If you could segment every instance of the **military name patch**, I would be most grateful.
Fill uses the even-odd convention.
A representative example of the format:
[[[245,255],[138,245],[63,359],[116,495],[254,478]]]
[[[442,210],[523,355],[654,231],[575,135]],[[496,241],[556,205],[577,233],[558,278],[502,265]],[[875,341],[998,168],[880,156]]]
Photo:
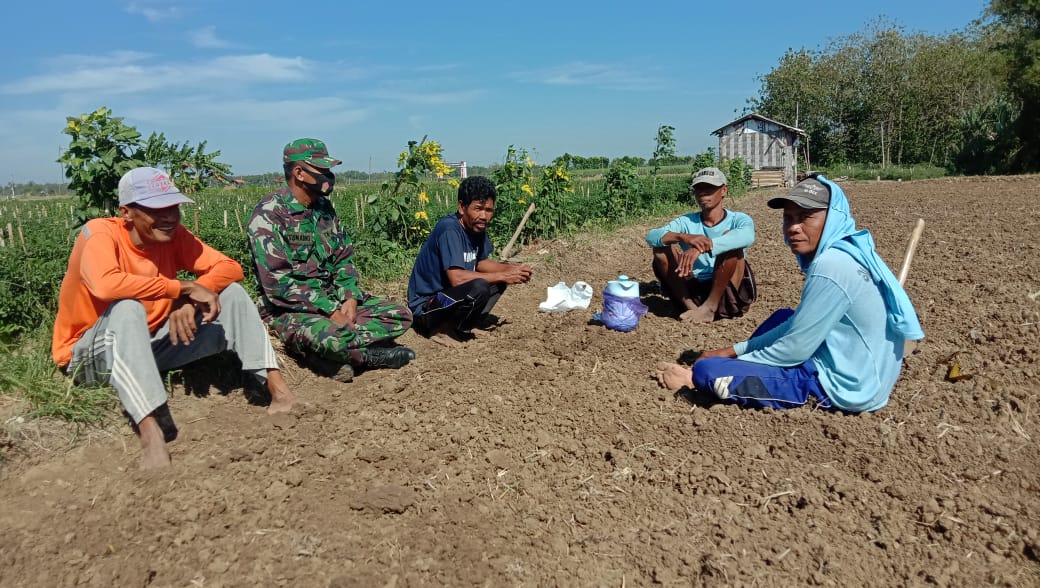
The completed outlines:
[[[293,232],[286,233],[286,238],[289,243],[294,246],[309,244],[313,242],[313,234],[309,233]]]

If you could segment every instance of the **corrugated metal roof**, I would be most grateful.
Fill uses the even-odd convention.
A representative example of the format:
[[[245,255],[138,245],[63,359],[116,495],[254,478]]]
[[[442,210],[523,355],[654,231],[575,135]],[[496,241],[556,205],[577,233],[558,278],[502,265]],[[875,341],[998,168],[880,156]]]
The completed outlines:
[[[741,123],[750,119],[755,119],[763,121],[783,127],[785,129],[803,136],[807,136],[807,132],[801,129],[772,120],[756,113],[752,113],[741,117],[717,129],[710,134],[715,135],[721,135],[722,131],[727,128]]]

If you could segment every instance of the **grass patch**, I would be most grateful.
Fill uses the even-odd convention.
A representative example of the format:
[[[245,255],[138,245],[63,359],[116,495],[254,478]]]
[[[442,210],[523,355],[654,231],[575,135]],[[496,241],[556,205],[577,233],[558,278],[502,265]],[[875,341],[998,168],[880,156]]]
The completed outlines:
[[[46,324],[20,338],[17,346],[5,343],[0,359],[0,394],[26,399],[29,407],[28,416],[33,417],[52,417],[74,422],[87,423],[98,423],[106,420],[114,414],[113,410],[119,403],[113,390],[106,386],[77,386],[56,367],[50,356],[51,326]]]
[[[944,168],[926,164],[921,164],[901,166],[891,166],[882,167],[863,164],[839,164],[841,165],[828,166],[817,168],[829,178],[835,178],[846,177],[857,180],[900,180],[907,181],[937,178],[949,175],[948,171]]]

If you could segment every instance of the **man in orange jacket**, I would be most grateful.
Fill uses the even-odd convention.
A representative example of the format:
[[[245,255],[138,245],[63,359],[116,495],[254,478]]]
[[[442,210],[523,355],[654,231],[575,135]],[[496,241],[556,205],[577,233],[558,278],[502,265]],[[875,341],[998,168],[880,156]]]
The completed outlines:
[[[80,384],[109,383],[115,388],[142,444],[141,468],[167,467],[171,462],[166,443],[176,437],[176,429],[168,411],[166,389],[159,373],[226,350],[236,352],[245,371],[265,383],[272,398],[268,413],[289,412],[295,399],[278,367],[275,354],[253,301],[238,283],[244,276],[239,263],[208,246],[180,224],[180,204],[194,202],[182,195],[163,171],[145,166],[127,172],[119,182],[119,217],[94,219],[86,223],[74,244],[60,294],[52,342],[52,359]],[[197,280],[179,280],[177,274],[180,269],[197,275]]]

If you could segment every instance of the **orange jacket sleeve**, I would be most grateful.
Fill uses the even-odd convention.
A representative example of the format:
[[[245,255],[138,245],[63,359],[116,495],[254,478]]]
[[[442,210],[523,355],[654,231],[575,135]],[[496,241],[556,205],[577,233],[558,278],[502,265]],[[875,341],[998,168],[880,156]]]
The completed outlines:
[[[240,281],[245,277],[241,265],[233,259],[204,243],[184,227],[179,227],[183,234],[177,236],[177,242],[181,244],[179,252],[182,267],[198,275],[196,282],[215,292],[219,293],[232,283]]]

